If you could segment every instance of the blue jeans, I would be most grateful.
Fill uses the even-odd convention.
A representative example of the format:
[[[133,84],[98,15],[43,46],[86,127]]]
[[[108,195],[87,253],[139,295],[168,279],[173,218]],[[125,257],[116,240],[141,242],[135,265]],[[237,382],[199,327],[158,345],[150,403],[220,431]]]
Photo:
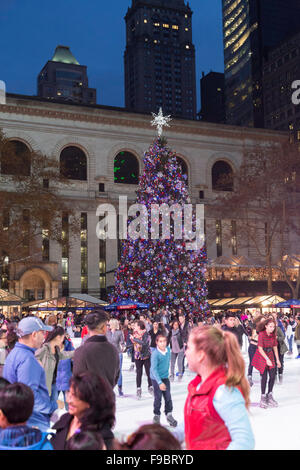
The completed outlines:
[[[117,385],[120,387],[122,387],[122,368],[123,358],[123,354],[121,353],[119,353],[120,368],[120,372]]]
[[[52,413],[58,408],[57,401],[58,397],[58,393],[56,385],[56,383],[52,384],[50,400],[51,404],[51,407]]]
[[[162,391],[159,387],[159,385],[153,378],[152,381],[154,393],[154,415],[159,415],[161,414],[160,410],[161,408],[162,396],[164,397],[165,405],[165,414],[171,413],[173,409],[173,407],[170,388],[170,382],[168,378],[164,379],[162,379],[162,382],[167,386],[166,391]]]
[[[288,340],[289,352],[293,352],[293,343],[294,335],[292,335],[292,336],[288,338]]]

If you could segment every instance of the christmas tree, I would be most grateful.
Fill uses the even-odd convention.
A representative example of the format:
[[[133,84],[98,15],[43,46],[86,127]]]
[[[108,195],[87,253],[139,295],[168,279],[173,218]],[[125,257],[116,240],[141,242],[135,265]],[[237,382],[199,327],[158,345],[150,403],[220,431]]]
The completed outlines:
[[[205,276],[206,253],[204,245],[197,249],[187,249],[196,226],[195,213],[189,213],[189,224],[186,223],[184,210],[187,206],[191,207],[187,186],[187,176],[182,173],[182,168],[175,154],[166,145],[166,141],[161,136],[161,128],[158,122],[159,136],[144,155],[144,172],[140,177],[135,210],[140,214],[136,220],[129,211],[128,226],[128,238],[122,241],[120,263],[115,275],[115,290],[114,301],[133,299],[149,304],[151,308],[169,307],[176,310],[181,307],[185,312],[197,314],[204,314],[209,310],[206,299],[207,291]],[[162,225],[164,214],[169,215],[169,224]],[[175,212],[170,214],[170,208],[176,208]],[[159,208],[167,210],[159,212]]]

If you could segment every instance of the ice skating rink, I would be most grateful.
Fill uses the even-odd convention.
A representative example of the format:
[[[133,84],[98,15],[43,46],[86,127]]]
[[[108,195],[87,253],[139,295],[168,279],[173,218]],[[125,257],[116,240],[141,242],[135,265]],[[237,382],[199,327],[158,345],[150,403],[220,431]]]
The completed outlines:
[[[251,404],[249,412],[256,443],[255,450],[300,450],[300,429],[298,421],[300,420],[300,359],[295,359],[297,352],[295,347],[293,356],[284,355],[284,363],[283,384],[276,383],[273,392],[274,397],[279,404],[278,408],[261,409],[259,405],[260,397],[260,375],[254,368],[253,373],[254,384],[251,389]],[[129,371],[130,361],[126,354],[124,354],[122,371],[123,377],[123,387],[124,397],[119,397],[116,389],[116,425],[114,431],[117,439],[125,438],[143,424],[151,423],[153,418],[153,398],[148,392],[148,386],[145,373],[143,371],[142,390],[142,400],[136,400],[136,376],[135,371]],[[194,373],[186,369],[182,382],[178,382],[177,376],[171,386],[174,410],[173,415],[178,422],[178,432],[182,435],[183,425],[183,412],[187,391],[187,385],[194,378]],[[167,425],[162,403],[161,423],[170,429]],[[248,356],[245,345],[243,351],[247,372],[248,364]],[[64,411],[59,410],[59,416]]]
[[[282,384],[275,383],[273,395],[279,404],[278,408],[261,409],[259,405],[260,397],[260,375],[254,368],[253,375],[254,384],[251,389],[250,418],[256,442],[255,450],[300,450],[300,431],[298,423],[300,416],[300,359],[295,359],[296,350],[292,356],[285,355],[285,366]],[[145,374],[143,375],[142,388],[142,399],[138,402],[136,395],[135,372],[129,371],[130,362],[124,354],[123,371],[123,385],[124,397],[117,397],[117,415],[115,430],[116,437],[126,436],[135,430],[141,425],[152,421],[153,415],[153,400],[149,393]],[[183,410],[187,392],[187,385],[195,375],[187,369],[180,384],[177,377],[171,386],[174,409],[173,415],[179,424],[183,426]],[[164,409],[162,404],[161,424],[166,425],[166,419],[163,413]],[[244,351],[245,362],[248,367],[248,357]]]

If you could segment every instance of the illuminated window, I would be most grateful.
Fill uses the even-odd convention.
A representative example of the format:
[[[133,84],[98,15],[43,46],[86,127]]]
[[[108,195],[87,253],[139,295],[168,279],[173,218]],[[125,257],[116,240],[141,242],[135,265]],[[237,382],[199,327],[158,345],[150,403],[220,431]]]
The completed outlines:
[[[128,184],[138,184],[139,172],[139,164],[137,158],[131,152],[122,151],[115,157],[114,164],[114,179],[115,183]]]
[[[221,220],[216,220],[216,239],[217,257],[223,256],[222,255],[222,227]]]
[[[144,23],[147,24],[148,23],[147,19],[144,19]]]
[[[190,49],[190,46],[188,45],[184,46],[187,48],[185,49]]]
[[[157,22],[155,23],[154,24],[155,27],[159,27],[160,25],[161,24]]]
[[[169,28],[170,27],[169,24],[165,23],[163,24],[163,28]]]
[[[179,26],[177,25],[172,25],[172,29],[177,30],[179,30]]]

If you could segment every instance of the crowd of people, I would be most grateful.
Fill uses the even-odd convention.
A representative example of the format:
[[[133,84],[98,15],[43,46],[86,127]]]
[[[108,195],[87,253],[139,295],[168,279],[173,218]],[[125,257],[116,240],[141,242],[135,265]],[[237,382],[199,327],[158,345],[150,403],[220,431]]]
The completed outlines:
[[[223,312],[206,316],[189,316],[179,309],[176,313],[163,308],[154,312],[125,311],[108,315],[102,308],[82,316],[71,314],[51,314],[42,321],[39,317],[29,315],[9,321],[2,316],[0,323],[0,449],[108,450],[143,449],[163,450],[186,449],[254,449],[255,442],[248,415],[250,389],[253,385],[253,367],[259,371],[261,378],[261,409],[279,406],[272,393],[276,379],[283,383],[284,355],[293,353],[293,342],[296,342],[300,359],[300,317],[258,313],[255,317],[248,312]],[[128,355],[131,364],[130,369],[136,376],[136,400],[142,397],[143,370],[146,377],[149,397],[153,398],[153,422],[140,428],[124,442],[117,442],[113,431],[116,419],[116,394],[124,398],[122,370],[124,353]],[[177,421],[173,415],[172,384],[176,379],[180,383],[187,367],[196,377],[189,383],[184,411],[184,437],[180,440],[171,431],[177,427]],[[65,413],[57,418],[58,397],[61,392],[63,396]],[[246,345],[249,356],[249,367],[246,373],[242,350]],[[163,400],[166,420],[170,430],[161,425],[161,411]],[[80,338],[81,346],[74,348],[74,338]]]

